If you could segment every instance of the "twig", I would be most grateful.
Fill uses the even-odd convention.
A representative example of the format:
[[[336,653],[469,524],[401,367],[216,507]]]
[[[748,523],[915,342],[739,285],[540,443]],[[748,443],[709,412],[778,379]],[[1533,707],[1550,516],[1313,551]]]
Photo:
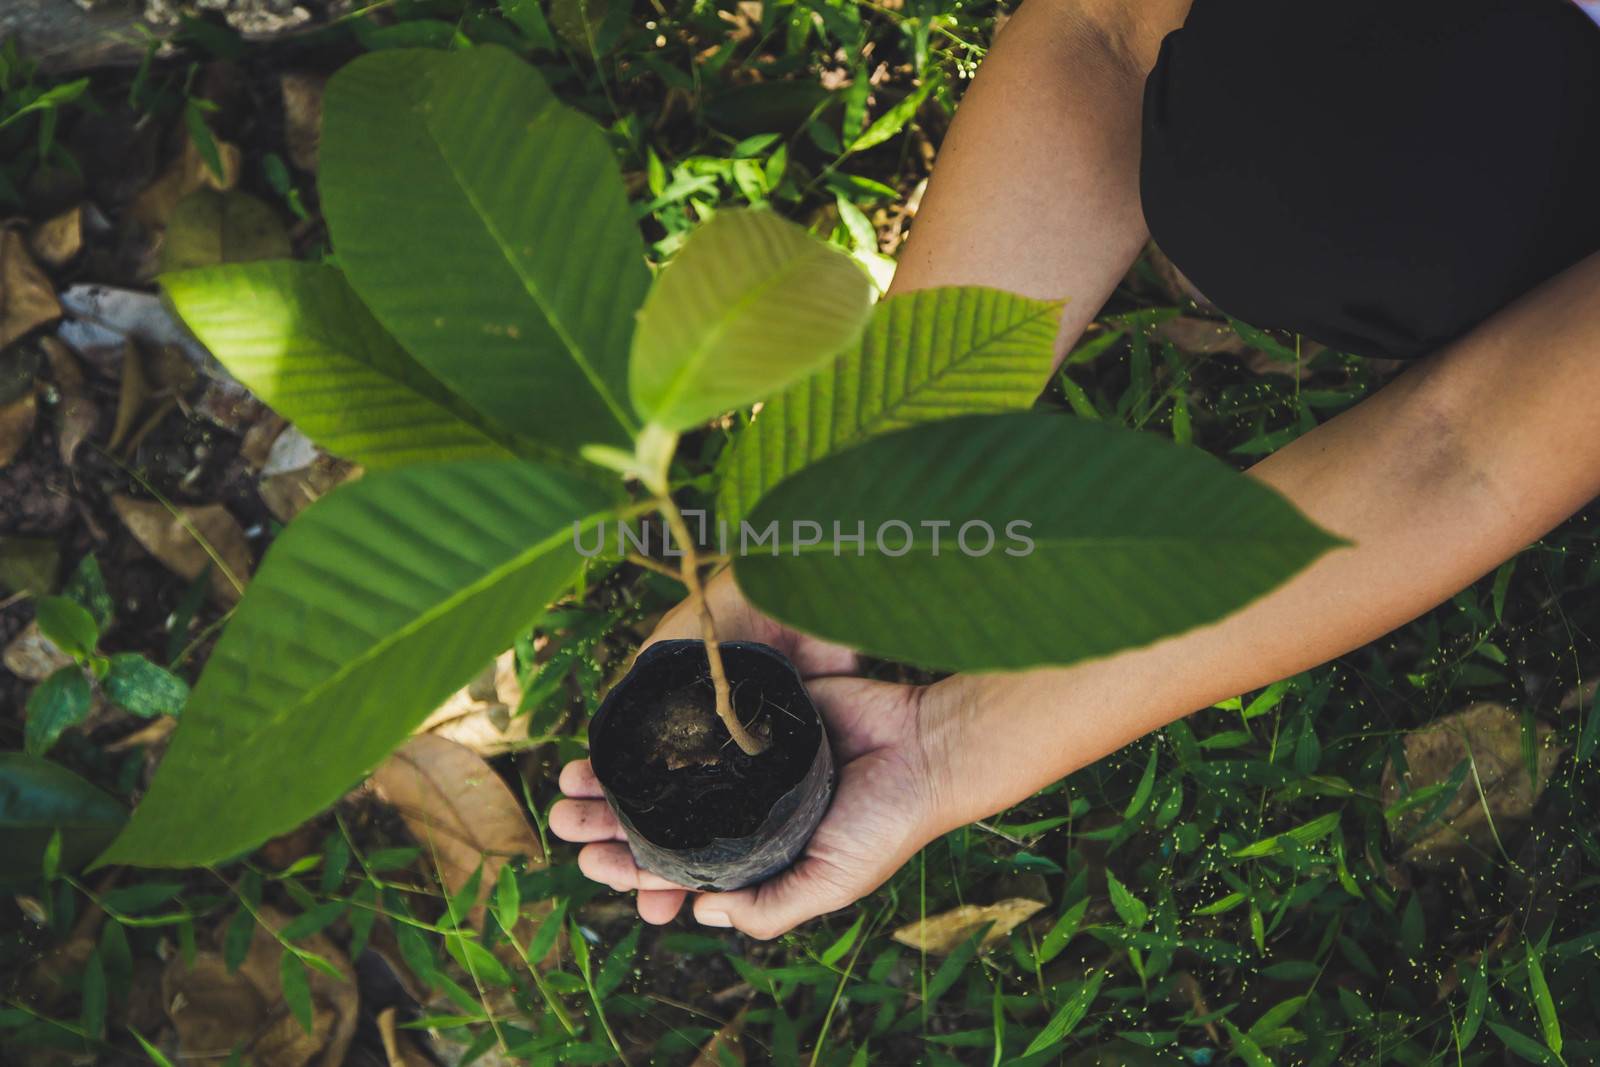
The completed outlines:
[[[721,654],[714,618],[699,577],[696,550],[680,511],[669,495],[663,494],[659,500],[658,505],[682,551],[681,577],[697,610],[708,661],[709,671],[715,695],[715,710],[733,739],[746,755],[756,756],[766,749],[766,743],[752,735],[739,721],[732,704],[729,684]]]

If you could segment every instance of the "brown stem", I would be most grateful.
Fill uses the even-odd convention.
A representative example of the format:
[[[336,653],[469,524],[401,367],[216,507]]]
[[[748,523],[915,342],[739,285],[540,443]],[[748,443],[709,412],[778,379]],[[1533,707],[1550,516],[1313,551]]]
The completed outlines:
[[[629,551],[625,557],[627,561],[637,566],[680,582],[684,581],[681,571],[667,566],[654,559],[635,552]]]
[[[680,512],[669,496],[663,495],[660,501],[660,508],[682,550],[681,577],[697,610],[715,695],[715,709],[734,741],[744,753],[751,756],[758,755],[767,747],[766,743],[750,733],[738,719],[732,704],[731,692],[724,666],[714,619],[699,576],[696,550]]]

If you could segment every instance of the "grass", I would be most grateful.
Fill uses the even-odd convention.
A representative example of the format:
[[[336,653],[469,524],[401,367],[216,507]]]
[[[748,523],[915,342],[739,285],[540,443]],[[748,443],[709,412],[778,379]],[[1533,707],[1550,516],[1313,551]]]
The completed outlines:
[[[936,841],[872,897],[769,945],[682,924],[660,930],[638,926],[623,901],[578,876],[570,847],[556,846],[550,868],[512,874],[476,927],[431,879],[429,860],[383,809],[356,798],[300,833],[297,848],[264,851],[216,870],[123,876],[105,885],[62,875],[21,893],[0,944],[0,1047],[50,1046],[140,1056],[164,1020],[137,1014],[138,985],[156,961],[203,950],[214,937],[229,964],[245,959],[264,902],[291,919],[278,931],[289,1011],[307,1019],[322,937],[353,958],[369,945],[431,1003],[401,1022],[434,1030],[465,1063],[499,1045],[529,1063],[690,1062],[715,1034],[736,1029],[747,1061],[783,1064],[1582,1063],[1600,1060],[1597,897],[1600,706],[1560,702],[1595,673],[1599,566],[1593,513],[1585,513],[1424,617],[1334,663],[1200,713],[1078,773],[1014,809]],[[201,113],[204,127],[246,148],[246,183],[294,216],[315,220],[315,186],[285,169],[270,123],[248,108],[201,105],[204,64],[224,57],[254,72],[336,61],[363,48],[501,41],[534,58],[560,92],[610,129],[654,255],[669,255],[692,221],[719,204],[765,203],[827,235],[884,278],[936,143],[999,15],[997,6],[940,0],[743,4],[382,2],[298,42],[250,47],[210,23],[188,25],[183,55],[128,74],[100,74],[21,114],[57,89],[25,71],[1,83],[0,136],[34,148],[2,172],[21,202],[43,166],[64,166],[46,114],[131,99],[169,122]],[[1221,324],[1230,351],[1208,354],[1175,324],[1195,317],[1147,258],[1130,275],[1040,403],[1158,433],[1247,465],[1372,392],[1388,370],[1240,324]],[[535,674],[534,736],[554,741],[545,761],[502,761],[539,817],[555,797],[549,766],[583,752],[582,727],[611,668],[679,592],[657,574],[608,564],[536,632],[557,650]],[[1405,760],[1407,733],[1483,700],[1506,705],[1520,724],[1510,764],[1536,770],[1542,743],[1565,750],[1543,781],[1530,828],[1516,823],[1481,750],[1395,800],[1383,794],[1384,767]],[[949,956],[924,955],[889,938],[895,928],[956,906],[1021,896],[1047,902],[1043,912],[983,952],[975,934]],[[1438,828],[1459,784],[1476,791],[1494,832],[1441,871],[1405,862],[1406,843]],[[122,795],[140,774],[139,753],[117,756],[77,746],[61,756]],[[510,962],[494,952],[521,906],[550,901]],[[686,479],[709,472],[731,433],[716,427],[702,434]],[[78,921],[98,908],[107,918],[86,941]]]

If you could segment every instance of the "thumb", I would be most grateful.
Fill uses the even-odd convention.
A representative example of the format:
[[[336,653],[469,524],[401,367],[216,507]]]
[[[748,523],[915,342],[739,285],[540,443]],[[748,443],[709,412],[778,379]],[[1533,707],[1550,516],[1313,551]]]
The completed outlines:
[[[749,888],[728,892],[708,892],[697,896],[693,907],[695,918],[701,925],[724,928],[731,927],[753,938],[770,940],[811,919],[851,904],[856,895],[844,889],[823,864],[813,859],[805,859],[773,879]]]

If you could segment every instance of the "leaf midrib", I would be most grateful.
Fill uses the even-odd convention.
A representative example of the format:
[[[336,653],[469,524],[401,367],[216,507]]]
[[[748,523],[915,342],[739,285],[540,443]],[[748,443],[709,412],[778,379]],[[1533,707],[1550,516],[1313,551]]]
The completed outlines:
[[[1305,544],[1322,545],[1329,549],[1349,547],[1350,543],[1314,528],[1308,532],[1281,537],[1258,535],[1235,537],[1186,537],[1181,535],[1053,538],[1029,534],[1036,548],[1025,556],[1006,556],[1007,559],[1025,559],[1047,546],[1054,549],[1106,549],[1136,545],[1142,547],[1177,546],[1187,548],[1216,544],[1237,545],[1261,544],[1271,546],[1298,547]],[[981,555],[969,556],[957,547],[933,556],[931,544],[914,541],[905,553],[884,558],[899,560],[923,556],[933,559],[956,558],[968,560],[979,560],[996,555],[993,549]],[[803,545],[797,554],[792,543],[776,558],[833,555],[831,543],[826,540],[815,545]],[[854,554],[840,553],[836,558],[856,560],[872,559],[879,553]],[[956,525],[946,527],[950,543],[954,544]],[[751,559],[772,558],[752,554]],[[947,544],[941,536],[941,545]]]
[[[258,736],[281,726],[283,722],[313,702],[353,673],[379,658],[397,644],[471,599],[479,593],[518,570],[533,563],[565,540],[570,533],[564,528],[547,538],[540,540],[431,607],[423,611],[341,667],[296,700],[279,705],[253,733]],[[220,772],[231,768],[232,762],[227,755],[213,764],[213,773],[199,775],[196,780],[209,783],[215,780]],[[585,532],[597,522],[602,522],[617,516],[613,509],[578,520],[583,524],[580,532]]]
[[[497,228],[436,134],[430,117],[433,113],[431,107],[416,109],[432,144],[455,184],[467,200],[475,216],[567,351],[572,360],[595,390],[623,431],[631,438],[637,432],[632,420],[600,376],[583,347],[568,329],[562,317],[554,312],[537,281],[522,270],[509,244]],[[532,136],[548,117],[559,112],[560,105],[550,98],[534,120],[527,125],[524,136]]]
[[[719,319],[701,344],[692,349],[688,357],[681,362],[678,371],[669,378],[660,402],[655,405],[656,412],[670,411],[691,380],[691,372],[697,372],[736,319],[753,304],[767,296],[770,291],[778,286],[817,256],[815,250],[806,247],[801,254],[789,260],[766,282],[754,288],[731,305],[730,312]]]
[[[905,390],[897,399],[876,411],[868,421],[858,422],[848,436],[830,441],[830,452],[873,436],[876,430],[869,428],[888,420],[914,397],[939,383],[948,374],[976,357],[978,353],[1002,341],[1016,331],[1033,325],[1039,319],[1064,306],[1056,302],[990,336],[979,346],[952,360],[939,370],[931,374],[914,388]],[[821,456],[813,456],[807,462],[813,462]]]

